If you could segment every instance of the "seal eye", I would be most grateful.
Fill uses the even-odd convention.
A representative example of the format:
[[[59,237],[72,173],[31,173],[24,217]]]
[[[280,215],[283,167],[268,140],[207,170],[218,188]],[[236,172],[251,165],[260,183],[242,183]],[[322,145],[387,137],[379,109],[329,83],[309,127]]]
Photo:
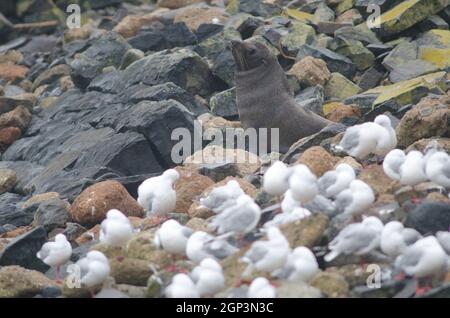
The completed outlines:
[[[250,48],[249,53],[249,55],[254,56],[256,53],[256,49],[252,48]]]

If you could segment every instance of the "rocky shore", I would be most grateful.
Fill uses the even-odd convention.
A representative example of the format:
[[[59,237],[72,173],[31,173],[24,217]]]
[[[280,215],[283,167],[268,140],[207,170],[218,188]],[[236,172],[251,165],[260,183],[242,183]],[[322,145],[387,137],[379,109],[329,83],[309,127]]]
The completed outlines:
[[[175,211],[169,216],[193,230],[210,232],[211,210],[199,207],[198,199],[234,179],[262,210],[276,204],[277,198],[263,191],[262,178],[272,159],[279,159],[288,164],[305,164],[318,178],[342,163],[347,163],[357,171],[358,178],[371,186],[376,200],[365,214],[378,216],[384,224],[395,219],[425,235],[450,230],[450,202],[448,189],[431,182],[424,182],[412,188],[392,180],[384,173],[382,164],[374,157],[361,161],[335,151],[332,146],[339,141],[347,127],[373,120],[378,115],[387,113],[395,128],[399,149],[424,151],[430,144],[450,154],[450,0],[366,0],[157,0],[113,0],[91,1],[1,0],[0,9],[0,297],[90,297],[87,288],[70,288],[54,281],[55,271],[35,256],[43,244],[62,232],[73,246],[72,264],[92,250],[99,250],[108,257],[111,269],[110,278],[97,297],[160,297],[174,274],[164,269],[173,263],[172,255],[152,244],[160,223],[155,217],[146,217],[144,209],[137,201],[137,188],[145,180],[173,167],[181,174],[175,186],[177,196]],[[298,104],[336,123],[318,133],[295,142],[287,153],[258,158],[242,149],[226,149],[235,158],[256,157],[252,162],[201,161],[197,152],[178,165],[172,161],[172,131],[182,127],[195,136],[197,120],[203,129],[240,127],[234,79],[235,63],[228,44],[232,40],[258,41],[266,44],[277,56],[286,73]],[[321,253],[349,220],[317,209],[307,218],[280,226],[291,247],[306,246],[316,252],[320,270],[308,285],[277,280],[277,297],[410,297],[414,295],[414,280],[383,279],[380,289],[367,288],[366,280],[370,274],[360,266],[358,257],[344,256],[326,264]],[[100,224],[110,209],[118,209],[127,216],[136,231],[124,250],[99,243]],[[238,284],[245,266],[238,261],[249,247],[244,248],[221,261],[226,287],[217,297],[241,296]],[[448,272],[434,278],[432,290],[420,297],[450,297],[450,276]],[[66,27],[67,5],[77,2],[81,9],[81,28]],[[377,251],[368,256],[368,262],[379,264],[384,274],[391,271],[394,263],[385,255]],[[367,9],[371,2],[382,8],[378,27],[370,29],[367,24],[370,14]],[[216,148],[204,140],[202,154],[213,160]],[[179,257],[174,265],[189,272],[195,266],[189,261]]]

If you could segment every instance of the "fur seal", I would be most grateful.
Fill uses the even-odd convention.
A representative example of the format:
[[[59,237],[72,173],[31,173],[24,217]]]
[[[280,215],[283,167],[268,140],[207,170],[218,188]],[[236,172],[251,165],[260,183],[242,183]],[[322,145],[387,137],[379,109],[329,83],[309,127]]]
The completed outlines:
[[[275,55],[262,43],[256,42],[231,41],[230,46],[237,68],[235,75],[237,107],[243,129],[252,128],[275,128],[279,128],[279,148],[280,152],[286,152],[292,144],[302,138],[316,133],[326,126],[331,122],[312,112],[297,105],[291,91],[285,74]]]

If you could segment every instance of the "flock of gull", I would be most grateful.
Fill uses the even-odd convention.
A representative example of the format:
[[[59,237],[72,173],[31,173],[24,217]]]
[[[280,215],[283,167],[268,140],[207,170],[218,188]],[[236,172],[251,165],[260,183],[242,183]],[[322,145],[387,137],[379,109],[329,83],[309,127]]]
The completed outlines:
[[[185,257],[197,266],[189,273],[172,267],[175,275],[164,291],[164,296],[178,298],[213,297],[225,289],[225,279],[220,260],[240,251],[241,247],[248,245],[248,250],[238,261],[247,264],[241,279],[247,279],[247,297],[253,298],[278,296],[276,288],[267,277],[291,281],[308,283],[320,269],[314,252],[304,246],[292,248],[278,226],[321,212],[316,208],[325,206],[334,215],[343,214],[351,216],[352,222],[342,229],[329,244],[324,260],[330,262],[340,255],[357,255],[361,257],[378,249],[392,259],[394,266],[400,272],[416,278],[430,277],[450,267],[450,232],[440,232],[425,236],[397,221],[384,224],[378,217],[365,215],[376,198],[370,186],[357,178],[357,172],[349,164],[341,163],[318,179],[305,164],[289,166],[277,160],[265,171],[262,188],[278,200],[280,213],[261,225],[264,212],[235,180],[215,188],[199,200],[199,208],[207,208],[215,214],[209,224],[210,232],[194,231],[167,216],[175,210],[176,194],[174,184],[180,177],[175,169],[166,170],[162,175],[145,180],[138,188],[138,203],[146,210],[147,216],[156,216],[162,224],[153,237],[155,246],[179,257]],[[402,184],[413,187],[422,182],[429,180],[445,188],[450,188],[450,155],[433,147],[424,154],[418,151],[411,151],[406,154],[401,149],[395,149],[397,142],[389,117],[380,114],[374,121],[348,128],[335,148],[361,160],[371,154],[384,158],[383,167],[386,175]],[[100,243],[125,248],[133,233],[137,231],[123,213],[117,210],[110,210],[101,225]],[[81,267],[81,283],[90,288],[103,283],[110,273],[108,259],[100,251],[91,251],[76,263]],[[56,267],[59,280],[59,268],[70,260],[72,249],[64,234],[58,234],[53,241],[45,243],[37,257],[50,266]],[[255,270],[266,275],[252,279]],[[429,287],[421,287],[418,282],[418,292]],[[249,234],[253,234],[253,241],[248,241]]]

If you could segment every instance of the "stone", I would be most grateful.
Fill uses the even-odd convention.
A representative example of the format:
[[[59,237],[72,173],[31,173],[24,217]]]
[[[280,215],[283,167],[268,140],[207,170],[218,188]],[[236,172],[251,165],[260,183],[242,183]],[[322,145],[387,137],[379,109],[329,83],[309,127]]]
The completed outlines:
[[[212,96],[210,100],[210,106],[211,112],[215,115],[226,118],[234,118],[238,117],[238,112],[236,100],[236,89],[234,86],[233,88],[220,92]]]
[[[218,55],[214,62],[212,69],[212,74],[226,83],[230,87],[235,86],[235,71],[236,65],[234,59],[230,50],[226,48],[223,52]]]
[[[223,54],[227,50],[227,43],[233,40],[242,40],[241,35],[237,30],[230,28],[224,30],[219,32],[213,36],[207,38],[200,42],[196,51],[198,51],[200,55],[205,56],[210,59],[217,59],[219,55]]]
[[[450,42],[450,30],[435,30],[431,30],[425,33],[419,38],[417,39],[418,47],[418,58],[433,64],[440,69],[443,70],[450,66],[450,59],[448,58],[450,51],[448,47]]]
[[[368,28],[367,24],[363,22],[358,25],[354,26],[346,26],[339,29],[335,31],[335,38],[350,40],[360,41],[365,45],[375,44],[380,45],[382,43],[377,36],[375,32]]]
[[[289,33],[286,35],[281,37],[280,44],[281,47],[286,54],[295,56],[304,45],[309,45],[313,43],[315,37],[315,33],[314,29],[310,26],[304,23],[300,22],[295,22],[291,28],[289,29]]]
[[[140,30],[143,25],[149,25],[153,22],[158,20],[160,16],[169,11],[168,9],[164,8],[159,8],[150,13],[144,14],[132,15],[134,14],[126,15],[115,27],[114,25],[113,31],[116,32],[125,38],[129,38],[134,36]]]
[[[165,49],[169,49],[177,47],[181,47],[197,44],[197,39],[194,33],[188,28],[184,22],[178,22],[162,28],[157,28],[139,32],[137,35],[129,39],[128,42],[133,48],[138,49],[144,52],[151,51],[160,51]]]
[[[322,293],[316,288],[312,287],[305,283],[301,282],[282,281],[278,287],[277,285],[276,294],[277,292],[277,297],[282,298],[322,298]]]
[[[222,163],[205,164],[198,168],[199,173],[210,178],[215,182],[219,182],[229,176],[236,177],[243,177],[239,172],[238,166],[230,162],[224,162]]]
[[[109,260],[111,269],[110,275],[114,278],[116,283],[121,284],[128,284],[138,286],[146,286],[148,279],[153,273],[147,261],[143,260],[129,258],[125,258],[120,260],[113,258]]]
[[[311,280],[310,285],[317,288],[326,296],[332,298],[339,298],[348,296],[349,290],[349,286],[344,277],[338,273],[324,272],[320,272]]]
[[[411,60],[404,63],[396,67],[389,73],[389,78],[392,83],[402,82],[401,81],[412,79],[419,76],[435,72],[439,70],[439,68],[433,64],[419,59]]]
[[[14,238],[3,250],[0,254],[0,266],[18,265],[28,269],[44,272],[50,267],[37,258],[36,254],[47,240],[47,234],[43,227],[37,227],[32,230]]]
[[[370,67],[362,74],[357,83],[357,84],[361,89],[363,92],[369,89],[376,87],[384,77],[384,74],[378,70],[374,67]]]
[[[303,107],[319,115],[323,115],[322,108],[325,97],[324,96],[324,88],[320,85],[308,87],[295,96],[295,100],[299,106]]]
[[[194,218],[196,217],[192,218],[184,225],[195,231],[198,231],[211,232],[211,230],[208,226],[208,224],[206,220],[201,218]]]
[[[225,149],[219,146],[214,145],[212,146],[208,146],[203,149],[196,152],[191,156],[185,159],[183,165],[190,167],[201,167],[204,163],[211,164],[215,163],[217,164],[226,162],[230,162],[234,163],[237,167],[241,175],[247,175],[252,173],[258,169],[260,165],[260,161],[258,157],[254,154],[246,151],[242,149]]]
[[[214,19],[218,19],[220,23],[227,22],[228,16],[222,8],[214,7],[193,7],[189,7],[178,10],[177,11],[174,18],[174,23],[184,22],[187,26],[192,32],[196,32],[201,24],[210,23]]]
[[[311,171],[313,173],[318,177],[320,177],[326,172],[333,169],[334,165],[338,158],[335,158],[331,155],[323,148],[319,146],[313,146],[305,151],[299,158],[296,163],[301,164],[305,164]]]
[[[337,102],[331,102],[323,105],[323,111],[327,119],[337,123],[341,122],[342,123],[351,118],[355,118],[357,119],[361,118],[361,112],[359,108],[355,105],[347,105]]]
[[[156,229],[151,229],[139,233],[132,237],[128,243],[127,252],[127,257],[147,261],[151,263],[160,268],[167,267],[173,263],[172,255],[164,250],[158,250],[154,244],[153,240],[154,238],[154,234]]]
[[[143,208],[131,197],[123,186],[119,182],[110,180],[112,181],[104,181],[93,185],[84,190],[75,200],[71,206],[70,211],[70,215],[73,220],[81,224],[94,224],[99,223],[106,217],[106,213],[111,209],[117,209],[128,216],[133,216],[142,217],[144,213]]]
[[[138,49],[129,49],[124,55],[120,64],[119,70],[120,69],[122,70],[125,69],[134,62],[144,57],[145,53],[142,51]]]
[[[441,93],[443,92],[445,72],[437,72],[415,78],[390,85],[376,87],[363,93],[366,94],[376,94],[378,95],[373,104],[374,107],[392,99],[402,105],[415,104],[420,101],[421,98],[425,96],[430,92],[435,93]]]
[[[91,24],[84,24],[80,26],[82,27],[76,28],[69,28],[64,31],[64,42],[67,43],[78,40],[84,40],[88,39],[93,32],[94,30]]]
[[[183,213],[187,213],[193,201],[207,188],[213,185],[215,183],[211,179],[206,176],[200,174],[195,170],[180,166],[175,169],[180,173],[180,177],[175,184],[174,188],[175,188],[177,195],[177,199],[175,211]]]
[[[435,145],[437,149],[445,151],[449,153],[450,153],[450,138],[424,138],[426,139],[421,139],[415,142],[408,147],[405,151],[408,152],[412,150],[416,150],[421,152],[425,152],[425,151],[429,145]]]
[[[408,212],[407,217],[405,222],[405,226],[414,228],[422,234],[431,233],[435,233],[438,231],[448,231],[450,224],[450,204],[447,202],[423,202],[414,208],[412,211]]]
[[[20,65],[14,64],[10,62],[6,62],[4,63],[0,63],[0,78],[1,78],[7,81],[13,81],[17,80],[24,79],[29,70],[28,68],[22,65]]]
[[[335,42],[337,46],[333,47],[335,52],[347,57],[355,64],[359,71],[363,71],[372,66],[375,61],[375,57],[373,53],[365,47],[362,42],[355,40],[351,39],[347,39],[337,38],[339,39]]]
[[[324,86],[325,92],[325,96],[329,99],[334,99],[343,100],[351,96],[353,96],[359,93],[361,89],[355,84],[349,80],[339,73],[332,73],[330,78],[325,87]]]
[[[14,109],[4,114],[0,115],[0,129],[11,127],[16,127],[23,131],[27,128],[30,123],[32,117],[28,109],[22,106],[19,106]]]
[[[336,17],[335,21],[339,23],[350,23],[354,25],[356,25],[362,22],[363,22],[363,18],[359,11],[356,9],[351,9],[344,12],[338,16]]]
[[[315,214],[303,219],[288,223],[281,226],[280,227],[281,232],[283,233],[289,242],[291,248],[293,249],[299,246],[305,246],[311,248],[319,244],[323,236],[324,232],[327,227],[328,223],[328,217],[324,215],[320,214]]]
[[[131,48],[124,38],[114,32],[107,32],[95,41],[92,44],[87,50],[78,55],[78,57],[71,62],[70,66],[72,70],[72,78],[74,83],[79,87],[86,88],[92,79],[101,74],[103,68],[107,66],[113,66],[117,68],[119,67],[125,53]]]
[[[66,224],[69,220],[69,216],[70,204],[66,201],[62,200],[58,198],[51,198],[40,203],[38,208],[34,216],[33,225],[38,226],[42,226],[48,233],[57,228],[64,228]]]
[[[293,65],[287,74],[293,74],[299,80],[302,85],[309,86],[321,85],[324,86],[330,78],[331,74],[327,67],[327,64],[323,60],[319,59],[309,56],[307,56]]]
[[[318,22],[317,25],[317,31],[320,33],[328,35],[334,35],[336,31],[337,31],[342,28],[351,26],[354,24],[348,23],[343,23],[335,22],[325,21],[323,22]]]
[[[325,61],[330,72],[338,72],[348,78],[352,78],[356,71],[356,67],[351,60],[343,56],[325,48],[321,48],[316,46],[304,45],[300,47],[297,56],[297,60],[301,60],[307,56],[310,56],[321,59]]]
[[[0,297],[5,298],[32,297],[42,292],[47,288],[56,286],[56,283],[38,271],[25,269],[19,266],[5,266],[0,269]]]
[[[431,15],[435,14],[444,8],[448,5],[448,1],[444,0],[406,0],[391,9],[383,13],[380,17],[380,28],[376,30],[381,36],[386,37],[399,33],[405,30],[428,17]]]
[[[158,0],[157,3],[157,4],[159,7],[163,7],[171,9],[176,9],[201,2],[201,0]]]
[[[304,23],[309,23],[313,22],[314,15],[310,13],[298,10],[291,8],[287,8],[286,10],[285,8],[285,13],[291,18]]]
[[[17,176],[15,171],[14,170],[6,169],[0,169],[0,194],[2,194],[6,192],[10,192],[14,187],[17,181]]]
[[[242,178],[235,178],[229,176],[219,182],[215,183],[208,187],[203,191],[199,197],[206,197],[214,188],[225,185],[231,180],[236,180],[239,184],[243,191],[248,195],[253,198],[255,198],[257,194],[256,188],[250,183],[246,180]],[[198,199],[192,203],[189,209],[188,213],[190,218],[200,218],[205,219],[213,215],[213,212],[206,208],[199,206]]]
[[[374,192],[376,196],[387,193],[389,188],[385,185],[389,185],[392,181],[384,172],[382,165],[378,165],[374,164],[375,165],[369,165],[363,168],[363,169],[357,178],[366,183],[371,187]]]
[[[430,96],[422,99],[414,108],[410,110],[404,115],[396,129],[398,145],[406,147],[419,140],[424,138],[437,137],[446,137],[450,135],[450,132],[448,122],[450,119],[450,96],[446,95],[441,96]]]
[[[313,17],[313,22],[317,24],[318,22],[329,21],[334,21],[335,17],[334,11],[330,8],[324,4],[321,4],[315,11]]]
[[[231,0],[227,7],[227,11],[231,12],[233,11],[232,7],[236,7],[238,12],[244,12],[255,16],[268,17],[281,14],[282,9],[279,5],[265,1],[259,0]]]
[[[0,225],[11,224],[15,226],[24,226],[28,225],[32,222],[33,218],[34,211],[27,211],[21,208],[19,204],[23,199],[23,197],[17,194],[7,192],[0,195]]]
[[[59,78],[70,74],[70,68],[68,65],[64,64],[60,64],[46,70],[43,72],[34,80],[32,89],[33,91],[38,87],[45,84],[50,84],[54,82]]]

